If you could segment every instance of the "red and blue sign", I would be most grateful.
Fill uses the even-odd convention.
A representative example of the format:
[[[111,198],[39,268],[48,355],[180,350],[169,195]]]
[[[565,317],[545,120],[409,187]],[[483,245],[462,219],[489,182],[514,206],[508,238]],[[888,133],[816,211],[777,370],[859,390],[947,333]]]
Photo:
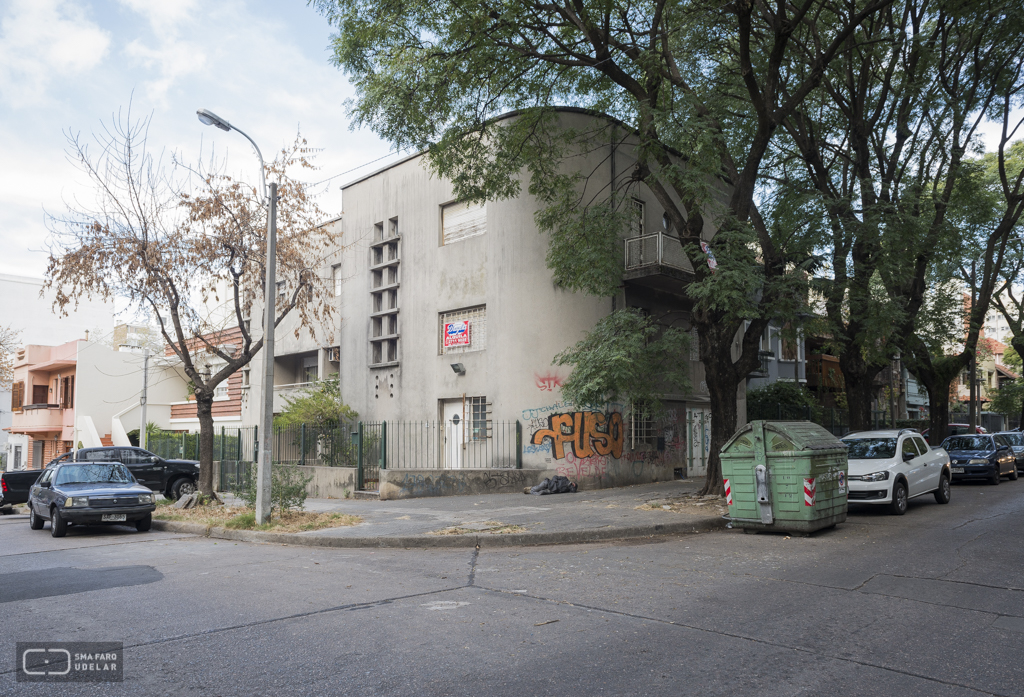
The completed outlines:
[[[450,322],[444,323],[444,329],[443,344],[445,348],[465,346],[470,346],[470,325],[468,320]]]

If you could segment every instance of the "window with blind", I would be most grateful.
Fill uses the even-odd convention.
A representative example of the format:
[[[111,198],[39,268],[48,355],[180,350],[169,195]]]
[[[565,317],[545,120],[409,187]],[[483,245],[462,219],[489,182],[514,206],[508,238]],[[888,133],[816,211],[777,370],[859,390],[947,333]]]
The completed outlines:
[[[24,404],[24,391],[25,387],[24,382],[19,381],[12,384],[12,412],[21,412]]]
[[[486,233],[486,205],[466,202],[455,202],[442,206],[442,245],[447,245]]]

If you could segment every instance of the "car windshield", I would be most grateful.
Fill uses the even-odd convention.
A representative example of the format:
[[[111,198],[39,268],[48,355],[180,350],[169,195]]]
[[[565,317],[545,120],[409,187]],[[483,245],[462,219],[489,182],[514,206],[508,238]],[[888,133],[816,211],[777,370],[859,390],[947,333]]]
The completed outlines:
[[[135,480],[125,466],[120,464],[102,463],[88,464],[62,466],[57,473],[55,485],[81,484],[86,483],[131,483]]]
[[[862,438],[860,439],[844,439],[843,442],[848,446],[848,459],[885,459],[895,457],[897,438]]]
[[[991,438],[984,436],[957,436],[947,439],[943,444],[943,448],[948,451],[950,450],[961,451],[994,450]]]
[[[1019,446],[1024,445],[1024,437],[1019,433],[1002,433],[1001,436],[1013,446]]]

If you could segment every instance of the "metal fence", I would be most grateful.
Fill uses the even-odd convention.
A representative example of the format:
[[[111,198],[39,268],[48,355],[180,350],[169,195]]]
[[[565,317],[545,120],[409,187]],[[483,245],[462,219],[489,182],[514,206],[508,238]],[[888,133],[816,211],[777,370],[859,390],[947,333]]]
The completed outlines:
[[[522,468],[522,429],[519,421],[504,422],[467,420],[456,424],[451,421],[386,422],[386,467],[392,469],[428,468],[435,469]]]
[[[357,469],[357,488],[361,490],[378,490],[381,469],[421,469],[522,468],[522,431],[520,422],[487,421],[458,423],[426,421],[408,422],[393,421],[345,423],[328,427],[301,425],[275,429],[272,438],[272,460],[274,464],[303,466],[351,467]],[[220,462],[220,490],[236,491],[247,486],[251,465],[256,461],[259,442],[257,427],[222,429],[214,438],[214,459]],[[166,458],[198,459],[198,434],[162,434],[152,437],[150,450]]]

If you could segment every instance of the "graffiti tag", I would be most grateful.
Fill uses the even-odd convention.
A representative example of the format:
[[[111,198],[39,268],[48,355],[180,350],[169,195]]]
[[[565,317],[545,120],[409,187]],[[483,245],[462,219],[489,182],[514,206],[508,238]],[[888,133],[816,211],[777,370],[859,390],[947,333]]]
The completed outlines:
[[[542,391],[553,391],[556,387],[560,388],[562,385],[562,379],[556,374],[548,373],[542,376],[542,375],[535,373],[535,385]]]
[[[580,459],[595,455],[621,458],[624,444],[624,432],[622,413],[614,412],[610,414],[593,411],[578,411],[573,413],[553,414],[548,417],[548,424],[546,429],[537,430],[532,437],[532,444],[539,445],[550,439],[552,456],[558,461],[566,458],[565,444],[571,445],[573,454]]]

